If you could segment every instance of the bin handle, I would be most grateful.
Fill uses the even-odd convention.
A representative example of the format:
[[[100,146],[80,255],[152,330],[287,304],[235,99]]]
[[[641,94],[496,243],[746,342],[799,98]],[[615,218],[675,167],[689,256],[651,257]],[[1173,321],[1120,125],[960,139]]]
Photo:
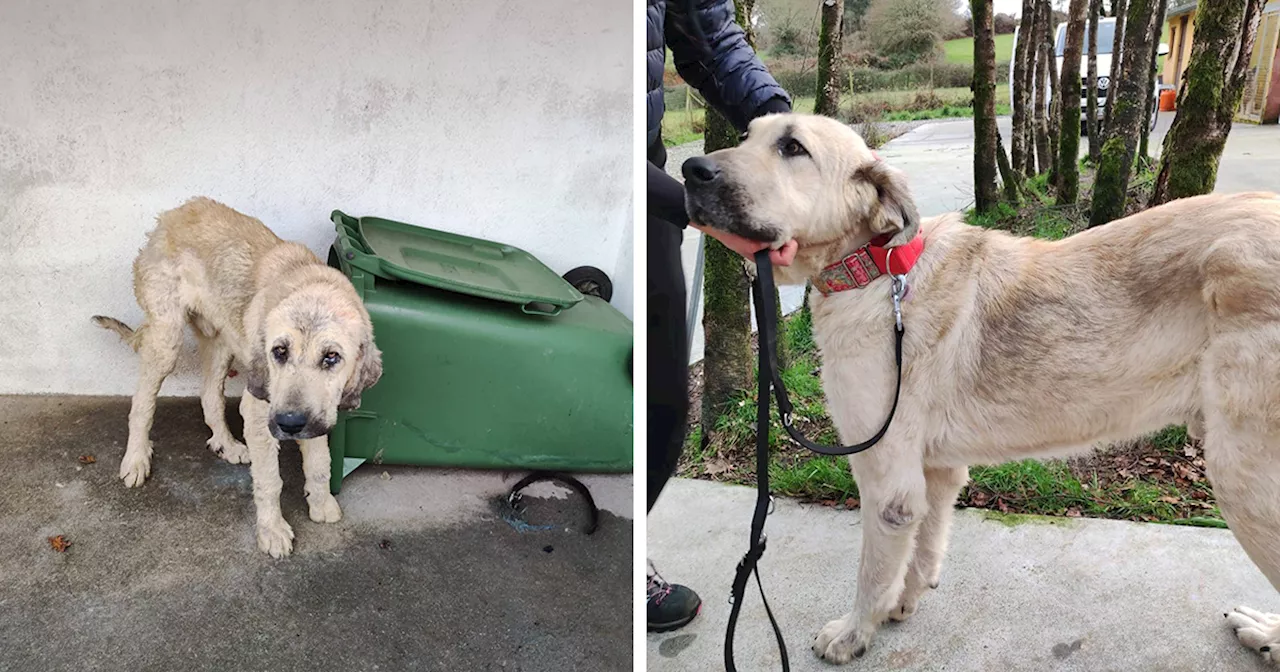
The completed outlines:
[[[553,306],[553,310],[549,312],[538,308],[538,302],[528,302],[521,306],[522,311],[527,314],[551,317],[559,315],[562,309],[560,306]]]

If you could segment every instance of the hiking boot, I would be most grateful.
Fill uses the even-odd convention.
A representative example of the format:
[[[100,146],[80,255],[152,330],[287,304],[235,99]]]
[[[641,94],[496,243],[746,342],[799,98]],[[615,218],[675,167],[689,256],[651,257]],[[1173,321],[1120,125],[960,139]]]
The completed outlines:
[[[688,624],[699,614],[701,606],[701,599],[695,592],[686,586],[668,583],[659,575],[650,561],[647,577],[647,628],[649,632],[666,632],[678,629]]]

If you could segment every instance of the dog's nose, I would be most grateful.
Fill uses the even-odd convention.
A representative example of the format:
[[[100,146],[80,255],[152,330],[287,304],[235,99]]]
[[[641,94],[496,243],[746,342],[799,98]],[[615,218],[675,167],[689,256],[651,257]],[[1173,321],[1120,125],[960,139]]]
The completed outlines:
[[[287,434],[296,434],[302,431],[307,425],[308,418],[305,414],[297,412],[284,412],[276,414],[274,419],[277,426],[281,431]]]
[[[715,161],[705,156],[687,159],[682,166],[682,172],[687,182],[705,184],[713,182],[720,177],[721,171]]]

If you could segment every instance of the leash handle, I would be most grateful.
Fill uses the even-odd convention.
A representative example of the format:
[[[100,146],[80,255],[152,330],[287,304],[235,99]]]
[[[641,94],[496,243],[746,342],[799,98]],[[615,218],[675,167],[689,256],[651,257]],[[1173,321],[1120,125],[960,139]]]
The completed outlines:
[[[776,328],[767,328],[775,317],[774,294],[771,263],[767,249],[756,254],[757,277],[753,287],[753,303],[759,328],[756,455],[757,499],[751,526],[750,547],[737,567],[731,593],[732,606],[727,626],[724,651],[726,672],[738,672],[734,662],[733,650],[736,627],[748,580],[753,574],[778,644],[783,672],[790,672],[787,648],[780,628],[765,597],[757,566],[766,546],[767,540],[763,528],[771,503],[769,487],[769,434],[771,401],[770,392],[771,385],[779,389],[774,354],[776,350]]]

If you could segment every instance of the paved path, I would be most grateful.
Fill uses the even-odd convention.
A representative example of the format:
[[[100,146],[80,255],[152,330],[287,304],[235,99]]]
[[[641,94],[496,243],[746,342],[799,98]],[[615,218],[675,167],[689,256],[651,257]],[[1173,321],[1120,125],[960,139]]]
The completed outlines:
[[[1241,647],[1224,623],[1223,611],[1242,603],[1270,612],[1280,611],[1280,597],[1248,559],[1228,531],[1101,520],[1037,518],[1015,525],[987,520],[978,510],[959,510],[939,588],[924,597],[918,611],[908,622],[884,627],[865,657],[839,669],[817,659],[807,648],[822,625],[849,610],[854,595],[862,522],[861,513],[780,500],[767,522],[768,547],[759,568],[766,592],[790,649],[792,670],[817,672],[890,670],[968,672],[1243,672],[1267,670],[1258,655]],[[647,635],[647,669],[656,672],[720,670],[731,579],[746,546],[755,490],[700,481],[672,480],[648,518],[649,555],[668,579],[694,587],[704,599],[703,612],[686,628],[672,633]],[[750,587],[743,607],[736,645],[740,670],[780,670],[771,631],[755,587]]]
[[[891,141],[878,150],[881,157],[907,173],[914,198],[922,216],[931,216],[969,208],[973,201],[973,123],[970,118],[924,124]],[[1280,127],[1239,124],[1233,126],[1220,167],[1215,192],[1229,192],[1256,190],[1280,191]],[[680,180],[680,167],[684,160],[701,153],[701,141],[669,149],[667,171]],[[701,233],[691,229],[686,232],[683,249],[686,283],[692,283],[697,248],[701,243]],[[1173,118],[1172,114],[1162,113],[1158,118],[1150,143],[1157,155]],[[797,309],[803,300],[803,287],[782,287],[781,294],[784,313]],[[703,350],[703,335],[700,311],[693,339],[691,363],[700,361]],[[1011,122],[1010,117],[1001,117],[997,124],[1008,147]],[[1081,157],[1087,153],[1087,138],[1082,138],[1080,149]]]
[[[633,507],[630,475],[584,478],[603,511],[599,530],[589,537],[575,531],[586,515],[565,489],[538,483],[526,499],[531,523],[562,523],[570,528],[518,532],[495,514],[495,504],[522,473],[363,466],[349,476],[338,498],[345,516],[335,525],[310,522],[303,499],[299,453],[290,442],[282,446],[283,512],[296,534],[294,555],[277,561],[256,550],[249,465],[228,465],[207,450],[199,400],[161,399],[152,436],[156,445],[152,476],[141,489],[126,489],[116,475],[127,433],[128,398],[0,397],[0,672],[51,670],[297,670],[584,671],[633,669]],[[65,554],[53,553],[45,537],[61,533],[74,543]],[[95,455],[95,464],[81,465],[78,456]]]

